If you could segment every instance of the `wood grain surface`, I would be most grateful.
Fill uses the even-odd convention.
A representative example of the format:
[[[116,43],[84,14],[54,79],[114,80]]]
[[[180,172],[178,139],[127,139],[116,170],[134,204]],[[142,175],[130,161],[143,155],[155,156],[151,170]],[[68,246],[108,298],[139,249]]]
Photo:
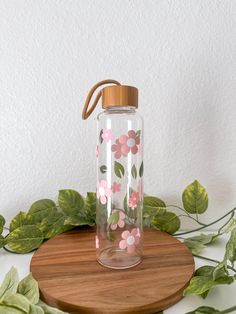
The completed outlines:
[[[189,282],[194,271],[194,261],[191,253],[186,246],[168,234],[152,229],[144,230],[144,254],[142,263],[132,268],[124,270],[114,270],[103,267],[96,261],[94,244],[95,232],[94,228],[81,228],[62,234],[44,243],[35,253],[31,262],[31,271],[38,282],[42,299],[47,303],[70,313],[101,313],[112,314],[135,313],[154,313],[173,305],[181,299],[183,290]]]

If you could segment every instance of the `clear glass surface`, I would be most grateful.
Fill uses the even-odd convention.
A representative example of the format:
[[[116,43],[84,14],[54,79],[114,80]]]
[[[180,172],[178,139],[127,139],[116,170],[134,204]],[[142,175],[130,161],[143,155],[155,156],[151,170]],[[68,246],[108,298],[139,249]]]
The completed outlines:
[[[98,124],[98,143],[96,148],[97,164],[97,187],[96,191],[97,199],[97,207],[96,214],[97,226],[96,245],[98,262],[107,267],[119,269],[132,267],[140,263],[142,256],[142,221],[143,199],[143,121],[139,114],[131,107],[112,107],[99,114],[97,118]]]

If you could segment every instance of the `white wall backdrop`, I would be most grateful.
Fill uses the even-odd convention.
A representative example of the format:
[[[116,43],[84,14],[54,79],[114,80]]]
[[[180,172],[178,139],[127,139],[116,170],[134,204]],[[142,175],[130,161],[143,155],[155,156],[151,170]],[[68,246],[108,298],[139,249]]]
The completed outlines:
[[[181,204],[181,194],[184,187],[196,178],[207,188],[210,200],[208,213],[203,215],[203,220],[207,221],[221,215],[236,204],[236,1],[204,0],[181,1],[119,0],[89,0],[85,1],[55,0],[0,0],[0,191],[0,213],[9,219],[20,210],[27,210],[33,201],[42,198],[55,198],[60,188],[75,188],[84,194],[89,190],[94,190],[96,181],[96,163],[94,153],[96,128],[95,115],[84,123],[81,118],[81,111],[88,89],[97,81],[107,78],[119,79],[122,83],[137,86],[140,90],[140,112],[145,118],[145,192],[156,195],[171,203]]]

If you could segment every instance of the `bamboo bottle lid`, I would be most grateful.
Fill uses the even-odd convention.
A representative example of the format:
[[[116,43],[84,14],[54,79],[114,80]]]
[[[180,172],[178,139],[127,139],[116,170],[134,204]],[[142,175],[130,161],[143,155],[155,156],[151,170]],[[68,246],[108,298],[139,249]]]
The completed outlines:
[[[95,108],[100,98],[102,97],[102,106],[104,109],[116,106],[131,106],[137,108],[138,106],[138,89],[132,86],[122,85],[117,81],[108,79],[110,80],[104,80],[94,85],[89,92],[86,99],[83,110],[82,115],[82,119],[87,119]],[[89,109],[89,104],[94,93],[99,87],[106,84],[114,84],[116,85],[111,85],[104,88],[98,92],[93,103]]]

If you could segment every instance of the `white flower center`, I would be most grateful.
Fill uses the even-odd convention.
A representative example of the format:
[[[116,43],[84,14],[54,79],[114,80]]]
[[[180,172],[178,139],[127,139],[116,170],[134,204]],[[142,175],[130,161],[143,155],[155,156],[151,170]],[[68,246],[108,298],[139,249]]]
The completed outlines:
[[[132,235],[128,237],[126,241],[128,245],[133,245],[135,241],[134,235],[133,237]]]
[[[135,146],[135,139],[131,138],[130,137],[127,141],[127,146],[131,148],[134,146]]]
[[[100,196],[104,196],[105,194],[105,189],[103,187],[99,187],[99,194]]]

